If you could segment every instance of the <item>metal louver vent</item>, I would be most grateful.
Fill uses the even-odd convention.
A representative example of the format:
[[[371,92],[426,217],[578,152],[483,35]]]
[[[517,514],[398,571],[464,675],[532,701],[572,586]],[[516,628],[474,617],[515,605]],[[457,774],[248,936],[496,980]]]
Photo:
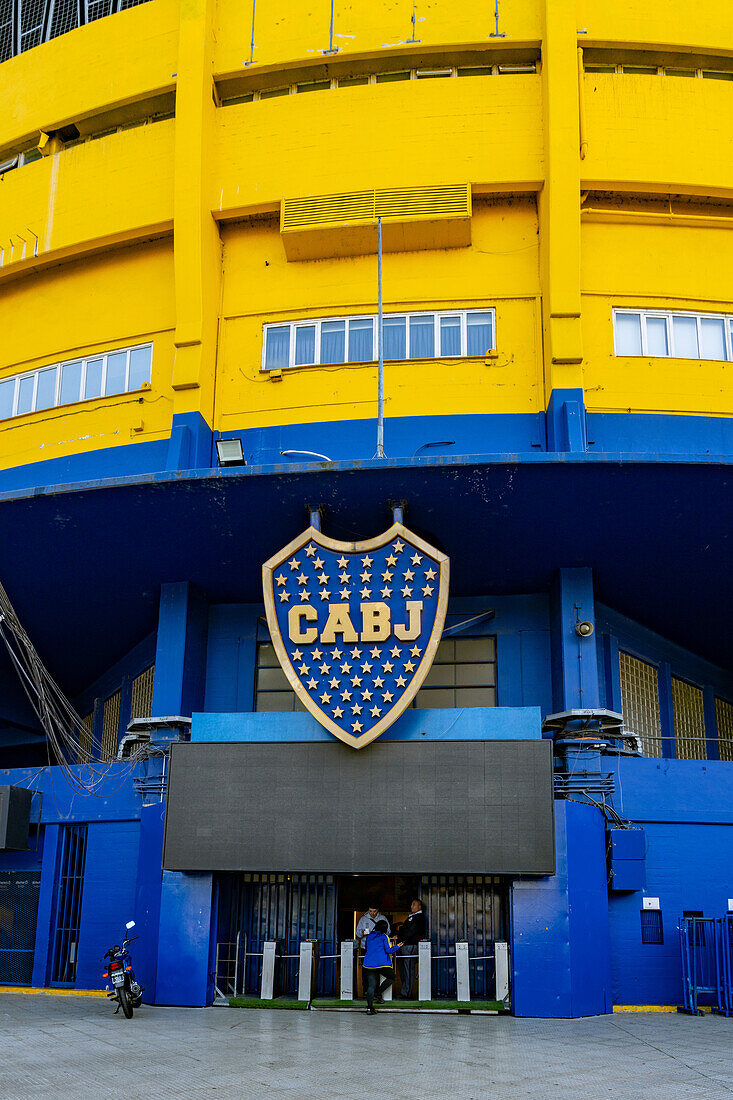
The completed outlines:
[[[471,217],[471,194],[469,185],[458,185],[427,188],[386,189],[375,192],[375,215],[385,218],[396,218],[401,220],[413,217],[425,218],[430,217]]]
[[[382,218],[384,250],[390,252],[467,246],[471,238],[471,190],[469,184],[429,187],[395,188],[286,199],[281,203],[281,235],[288,260],[299,260],[372,253],[377,249],[377,218]]]
[[[318,227],[368,223],[380,218],[402,221],[417,218],[424,219],[447,218],[468,218],[471,214],[471,194],[469,184],[437,187],[385,189],[373,191],[363,191],[283,200],[281,211],[281,231],[306,230]]]

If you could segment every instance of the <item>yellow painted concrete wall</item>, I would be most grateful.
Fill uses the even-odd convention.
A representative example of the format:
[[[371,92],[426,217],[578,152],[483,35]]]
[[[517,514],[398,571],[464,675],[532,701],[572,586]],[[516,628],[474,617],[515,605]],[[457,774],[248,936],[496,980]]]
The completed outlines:
[[[255,26],[255,62],[260,65],[281,64],[305,57],[321,59],[330,42],[330,4],[323,2],[282,4],[268,9],[259,4]],[[335,0],[333,44],[344,55],[400,49],[412,38],[412,3],[405,0],[351,0],[342,4]],[[494,30],[493,4],[458,4],[449,0],[426,0],[417,6],[415,30],[415,51],[437,45],[485,42]],[[218,8],[216,66],[219,72],[235,70],[249,58],[252,26],[252,8],[250,3],[225,3]],[[502,0],[503,16],[501,30],[518,40],[540,40],[542,24],[542,0]]]
[[[733,363],[664,358],[616,357],[613,352],[612,307],[695,310],[733,314],[733,233],[730,229],[698,228],[683,224],[616,223],[611,221],[583,223],[583,290],[584,384],[587,407],[593,411],[678,412],[713,415],[733,415]]]
[[[403,82],[316,92],[221,108],[217,115],[216,169],[212,176],[212,204],[222,212],[279,201],[288,197],[381,187],[403,187],[453,183],[494,184],[543,179],[543,140],[539,78],[535,75]],[[384,126],[390,115],[405,121],[402,125]]]
[[[584,186],[595,187],[610,182],[643,191],[679,193],[733,194],[733,82],[665,76],[587,73],[584,80],[587,123],[588,152],[582,168]]]
[[[498,356],[495,360],[453,359],[386,364],[385,371],[386,416],[539,411],[542,405],[537,224],[534,203],[527,200],[478,205],[474,213],[472,247],[386,255],[384,263],[384,311],[497,307]],[[374,256],[296,263],[286,262],[277,224],[237,225],[224,230],[223,320],[215,421],[217,429],[374,416],[376,367],[353,364],[286,371],[277,383],[261,370],[263,320],[286,320],[376,312],[377,267]]]
[[[178,3],[174,0],[155,0],[75,30],[0,64],[0,151],[42,129],[52,129],[108,109],[117,104],[146,99],[175,86],[178,36]]]
[[[0,421],[0,468],[149,439],[163,438],[171,432],[173,397],[170,383],[173,355],[174,301],[170,240],[120,249],[13,281],[0,292],[0,378],[83,355],[153,341],[152,385],[150,391],[92,400]]]
[[[643,5],[634,0],[576,0],[575,6],[578,29],[586,32],[583,37],[589,41],[600,41],[627,46],[660,45],[681,49],[706,49],[730,53],[733,36],[733,6],[718,0],[698,0],[693,4],[680,0],[653,0]]]
[[[733,136],[733,82],[593,73],[578,76],[578,49],[623,60],[644,50],[733,70],[733,12],[715,0],[657,0],[642,6],[626,0],[501,0],[501,39],[493,38],[493,7],[431,0],[418,5],[417,43],[410,44],[412,4],[399,0],[335,4],[334,55],[327,55],[330,4],[284,3],[276,10],[258,5],[254,66],[248,66],[252,7],[229,0],[153,0],[0,63],[0,157],[26,147],[45,132],[76,122],[83,134],[153,115],[176,102],[175,118],[123,130],[58,151],[0,178],[0,378],[94,347],[104,351],[152,336],[156,341],[153,382],[135,438],[165,434],[175,413],[198,411],[215,427],[229,428],[373,415],[374,365],[299,369],[275,384],[260,372],[262,324],[273,319],[375,310],[375,260],[363,256],[287,263],[276,219],[283,198],[387,187],[470,184],[473,192],[472,244],[469,248],[387,254],[385,266],[386,309],[496,306],[499,354],[496,360],[389,365],[387,369],[387,414],[541,411],[554,387],[584,387],[588,407],[731,415],[730,366],[616,359],[612,354],[611,308],[624,303],[733,310]],[[423,56],[455,58],[486,49],[488,61],[541,58],[535,74],[477,76],[342,88],[236,105],[217,105],[220,89],[305,78],[331,62],[355,73],[420,65]],[[0,425],[0,460],[7,466],[39,456],[42,442],[60,453],[130,442],[134,399],[121,396],[108,411],[90,404]],[[719,203],[710,219],[608,218],[585,214],[601,191],[633,204],[634,196],[668,194]]]

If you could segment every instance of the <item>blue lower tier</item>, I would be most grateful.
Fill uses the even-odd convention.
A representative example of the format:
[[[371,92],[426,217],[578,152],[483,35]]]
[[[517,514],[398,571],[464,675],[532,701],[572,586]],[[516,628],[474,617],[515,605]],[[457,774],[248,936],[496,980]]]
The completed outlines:
[[[612,800],[619,814],[645,829],[646,890],[609,893],[607,889],[606,837],[602,815],[594,806],[555,801],[557,868],[553,877],[515,878],[510,884],[512,1005],[516,1015],[570,1017],[608,1012],[613,1005],[678,1004],[682,998],[678,921],[684,911],[698,911],[708,916],[724,914],[733,891],[733,768],[724,762],[664,761],[604,756],[604,768],[614,773],[616,793]],[[211,976],[217,939],[215,875],[161,872],[164,803],[143,806],[134,780],[142,778],[142,764],[131,773],[123,764],[113,769],[100,798],[74,796],[59,770],[1,772],[1,780],[44,792],[38,851],[0,853],[0,878],[11,872],[40,872],[41,880],[32,972],[32,985],[65,984],[54,971],[64,826],[77,822],[88,826],[74,985],[87,989],[104,988],[100,958],[130,918],[137,922],[134,962],[149,1003],[201,1006],[212,1002]],[[642,898],[659,898],[661,942],[642,943]],[[536,712],[523,711],[523,721],[536,726]],[[2,949],[10,947],[6,931]]]
[[[392,418],[385,421],[385,450],[388,458],[399,459],[494,455],[577,452],[595,455],[654,456],[733,458],[733,418],[702,416],[585,412],[580,391],[566,391],[571,400],[552,400],[547,413],[414,417]],[[24,465],[0,472],[0,493],[40,486],[58,485],[168,471],[208,469],[217,467],[214,443],[220,433],[213,433],[198,413],[176,417],[169,440],[138,443]],[[369,460],[375,455],[376,421],[350,420],[277,426],[221,433],[222,437],[242,439],[245,460],[249,466],[300,465],[309,460],[308,451],[323,455],[335,462]],[[295,451],[283,457],[282,451]]]

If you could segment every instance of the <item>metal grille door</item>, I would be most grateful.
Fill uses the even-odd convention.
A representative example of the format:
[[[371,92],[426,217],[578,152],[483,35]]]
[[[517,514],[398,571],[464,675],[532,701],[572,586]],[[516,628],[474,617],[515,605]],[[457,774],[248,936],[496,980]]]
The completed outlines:
[[[427,921],[427,934],[431,941],[434,959],[432,969],[432,987],[434,995],[456,998],[455,944],[458,940],[469,943],[471,997],[477,999],[493,999],[495,991],[494,946],[496,941],[508,941],[508,888],[501,878],[494,876],[424,876],[421,881],[421,896]]]
[[[262,874],[222,875],[219,879],[219,917],[217,939],[220,945],[240,945],[237,967],[239,992],[258,994],[262,967],[261,957],[264,941],[278,940],[280,960],[276,977],[279,993],[296,992],[299,946],[306,939],[318,941],[316,987],[320,993],[334,993],[336,968],[332,960],[321,958],[326,955],[336,955],[336,893],[334,875],[304,874]],[[232,978],[228,971],[233,969],[230,951],[221,955],[227,959],[227,973],[220,976],[225,984]]]
[[[19,985],[30,985],[32,981],[37,914],[41,872],[11,871],[0,873],[0,984]]]
[[[76,825],[63,827],[63,845],[55,926],[54,949],[51,982],[72,985],[76,979],[76,974],[87,835],[87,825]]]

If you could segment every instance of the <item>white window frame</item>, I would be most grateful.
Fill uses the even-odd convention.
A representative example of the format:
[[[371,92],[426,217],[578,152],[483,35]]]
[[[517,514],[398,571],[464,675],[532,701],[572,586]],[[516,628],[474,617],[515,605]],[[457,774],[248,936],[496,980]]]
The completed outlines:
[[[107,352],[76,357],[70,360],[47,364],[32,371],[11,376],[6,378],[0,376],[0,384],[7,382],[14,382],[12,410],[8,416],[0,419],[9,419],[21,415],[30,415],[37,412],[47,412],[56,407],[65,407],[86,401],[109,397],[117,397],[127,393],[140,391],[140,389],[130,390],[130,370],[131,354],[136,351],[150,349],[151,379],[153,366],[153,344],[149,342],[143,344],[111,350]],[[108,355],[126,354],[124,389],[115,395],[106,395]],[[81,363],[79,397],[73,401],[60,402],[62,372],[64,367],[77,362]],[[51,369],[56,369],[56,374],[53,403],[41,409],[37,409],[38,387],[38,378],[41,373]],[[88,364],[102,359],[101,393],[96,397],[84,397]],[[21,379],[33,378],[33,388],[31,408],[25,412],[18,412]]]
[[[723,362],[733,362],[733,315],[704,311],[700,312],[684,310],[647,310],[631,307],[613,307],[613,320],[614,356],[686,359],[690,361]],[[695,358],[675,354],[673,316],[696,318],[698,349],[702,350],[702,320],[724,321],[725,359],[707,359],[701,355]],[[632,314],[641,317],[641,335],[642,349],[639,355],[632,355],[618,350],[616,317],[620,314]],[[657,355],[648,351],[647,318],[661,318],[666,320],[667,341],[668,351],[666,356]]]
[[[267,372],[283,369],[302,369],[324,366],[356,365],[360,362],[373,363],[377,358],[377,314],[357,314],[312,318],[299,318],[290,322],[282,321],[263,324],[261,370]],[[468,326],[469,317],[484,314],[491,315],[492,339],[491,350],[496,348],[496,311],[495,306],[475,309],[432,310],[388,313],[383,314],[385,321],[397,318],[406,320],[406,354],[404,358],[386,362],[424,361],[410,354],[410,319],[433,317],[434,353],[429,359],[467,358]],[[337,362],[320,363],[321,325],[332,322],[343,322],[345,326],[344,337],[344,360]],[[372,320],[372,358],[351,363],[348,358],[349,340],[349,322]],[[282,367],[268,366],[266,362],[268,330],[289,327],[289,354],[287,366]],[[440,351],[440,328],[441,318],[460,318],[461,350],[457,355],[443,355]],[[314,363],[295,364],[296,333],[298,328],[316,326]]]

